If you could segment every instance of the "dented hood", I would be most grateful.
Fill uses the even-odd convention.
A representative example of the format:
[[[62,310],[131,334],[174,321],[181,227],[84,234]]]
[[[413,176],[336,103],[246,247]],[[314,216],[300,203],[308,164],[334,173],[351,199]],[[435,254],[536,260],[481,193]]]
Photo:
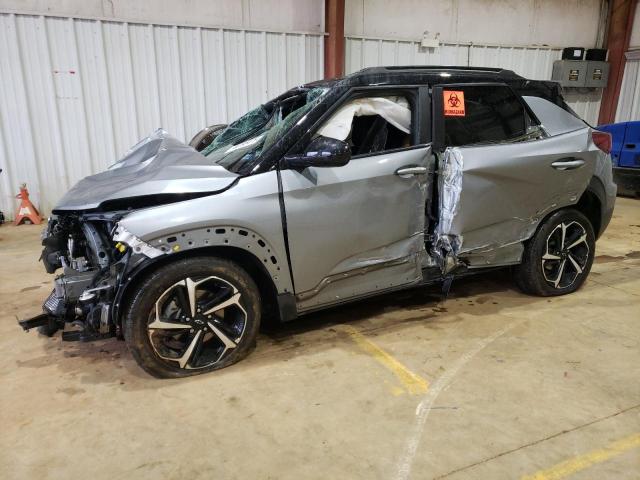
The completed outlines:
[[[153,195],[162,195],[164,199],[175,194],[184,194],[215,193],[225,189],[239,176],[212,162],[189,146],[169,135],[163,130],[159,129],[130,149],[123,158],[111,166],[105,171],[82,179],[62,197],[54,211],[67,210],[85,210],[99,208],[104,202]]]

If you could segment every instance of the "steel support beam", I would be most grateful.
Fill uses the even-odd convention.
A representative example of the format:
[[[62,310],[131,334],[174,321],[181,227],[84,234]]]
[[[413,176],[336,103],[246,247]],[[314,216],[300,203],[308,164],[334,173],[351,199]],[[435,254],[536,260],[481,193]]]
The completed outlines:
[[[344,75],[345,40],[344,33],[345,0],[325,0],[325,27],[327,34],[324,39],[324,75],[325,79],[340,77]]]
[[[609,14],[609,23],[606,40],[606,47],[609,51],[608,58],[610,65],[610,72],[607,86],[603,92],[599,116],[598,124],[606,124],[614,122],[626,61],[624,53],[628,50],[637,0],[611,0]]]

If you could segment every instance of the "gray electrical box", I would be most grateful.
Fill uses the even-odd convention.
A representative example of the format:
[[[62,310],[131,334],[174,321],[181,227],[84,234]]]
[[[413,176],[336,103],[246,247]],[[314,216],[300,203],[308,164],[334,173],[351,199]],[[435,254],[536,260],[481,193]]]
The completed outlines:
[[[586,87],[587,64],[590,62],[579,60],[557,60],[553,62],[552,80],[559,82],[562,87]]]
[[[609,63],[605,61],[556,60],[553,65],[552,76],[552,80],[559,82],[562,87],[572,87],[603,88],[607,86],[609,71]]]
[[[609,71],[609,64],[605,61],[587,61],[586,75],[585,82],[585,87],[594,87],[603,88],[607,86]]]

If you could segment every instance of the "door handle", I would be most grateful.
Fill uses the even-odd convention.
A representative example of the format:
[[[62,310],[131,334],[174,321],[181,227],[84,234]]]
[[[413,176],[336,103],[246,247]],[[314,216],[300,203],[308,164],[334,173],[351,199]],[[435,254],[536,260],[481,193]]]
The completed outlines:
[[[627,149],[634,149],[636,148],[636,144],[626,144],[624,148]]]
[[[395,173],[396,175],[403,176],[417,175],[426,174],[428,171],[426,167],[414,166],[409,166],[407,167],[402,167],[396,170]]]
[[[569,170],[576,169],[581,167],[585,164],[584,160],[573,157],[567,157],[551,163],[552,167],[558,170]]]

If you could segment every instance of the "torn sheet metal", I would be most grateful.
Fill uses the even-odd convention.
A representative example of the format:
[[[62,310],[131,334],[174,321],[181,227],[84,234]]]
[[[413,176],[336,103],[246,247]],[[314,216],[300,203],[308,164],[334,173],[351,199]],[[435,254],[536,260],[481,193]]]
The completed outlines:
[[[405,133],[410,133],[411,123],[411,112],[407,100],[403,97],[373,97],[369,98],[362,98],[354,100],[339,109],[326,123],[318,132],[319,135],[343,141],[347,139],[352,127],[353,118],[357,116],[379,115],[392,125]]]
[[[458,148],[446,148],[440,163],[439,174],[439,202],[440,210],[438,222],[435,229],[434,249],[433,254],[439,261],[442,270],[445,274],[451,271],[459,264],[458,255],[462,246],[463,238],[461,234],[453,230],[454,218],[458,214],[462,187],[463,170],[464,166],[462,151]]]
[[[545,212],[538,212],[532,217],[523,218],[513,214],[513,208],[501,202],[491,202],[483,190],[488,188],[494,192],[501,188],[506,189],[507,185],[500,185],[505,180],[500,177],[501,183],[495,184],[487,182],[487,178],[491,176],[495,167],[487,157],[477,157],[470,148],[446,148],[440,163],[438,183],[440,212],[434,233],[433,250],[432,254],[444,275],[448,274],[459,267],[485,267],[489,265],[505,265],[519,262],[523,249],[523,242],[530,237],[540,218],[544,216]],[[490,221],[488,225],[482,225],[497,214],[498,218],[509,214],[499,222]]]
[[[446,150],[440,164],[439,177],[441,211],[434,241],[434,253],[439,254],[443,270],[447,273],[459,263],[471,268],[506,265],[520,263],[525,241],[531,237],[540,223],[550,212],[576,203],[593,174],[598,153],[588,149],[584,142],[585,129],[532,141],[494,144],[473,145]],[[552,163],[568,156],[578,157],[584,161],[584,166],[569,173],[552,168]]]
[[[191,147],[169,135],[162,128],[135,145],[124,157],[104,171],[84,178],[80,181],[61,198],[53,212],[102,208],[113,208],[114,202],[126,203],[125,208],[134,207],[135,201],[150,195],[160,196],[194,194],[210,194],[224,190],[237,181],[238,175],[218,165],[214,164]],[[162,201],[158,197],[153,203],[158,204]]]
[[[113,241],[127,245],[137,254],[141,254],[150,258],[154,258],[167,253],[150,245],[128,231],[122,226],[119,225],[116,229],[113,237]]]
[[[428,175],[418,175],[402,178],[394,173],[397,169],[411,165],[427,167],[432,160],[430,145],[419,148],[354,159],[341,168],[312,168],[302,175],[292,169],[281,171],[283,192],[287,213],[287,223],[292,267],[296,285],[296,294],[305,293],[301,309],[345,300],[362,294],[370,289],[379,291],[405,284],[421,281],[424,250],[425,209]],[[312,215],[308,211],[308,204],[314,204]],[[355,273],[369,272],[363,276]],[[341,235],[335,235],[337,227]]]

